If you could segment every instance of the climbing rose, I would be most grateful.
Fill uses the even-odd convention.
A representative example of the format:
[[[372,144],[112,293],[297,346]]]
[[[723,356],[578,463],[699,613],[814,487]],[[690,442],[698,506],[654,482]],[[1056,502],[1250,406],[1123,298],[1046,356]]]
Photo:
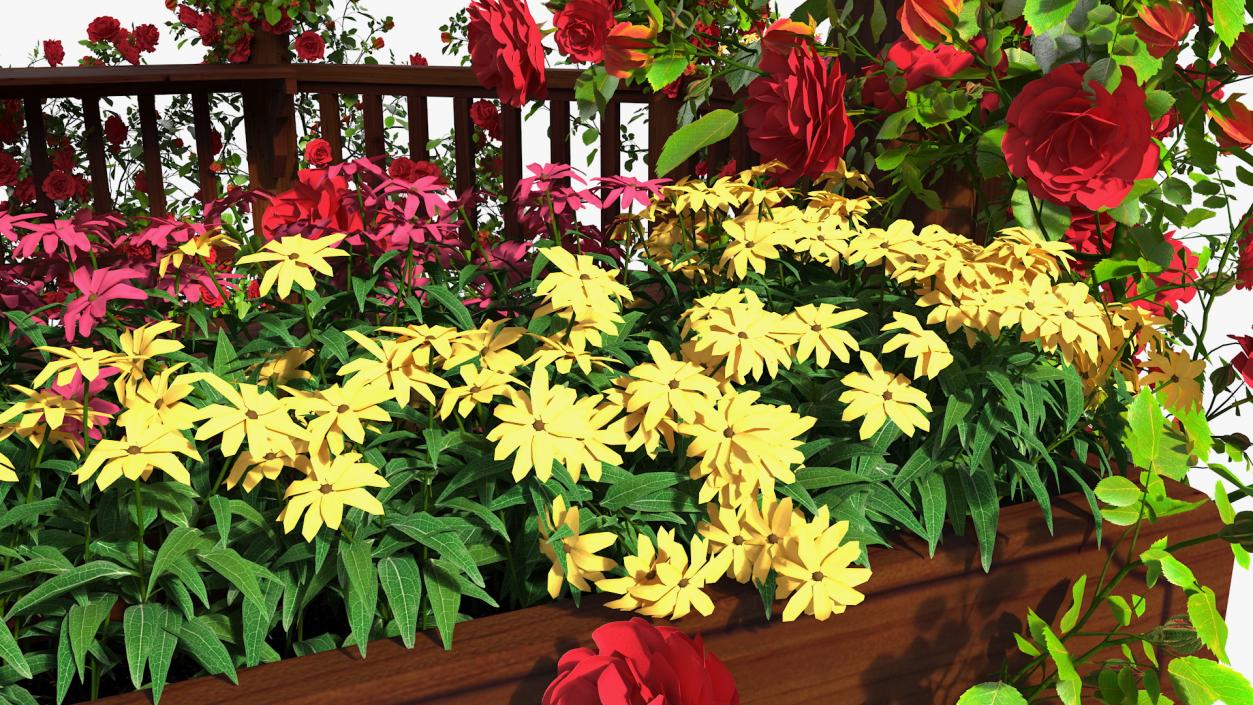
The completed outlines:
[[[1239,344],[1241,351],[1232,361],[1232,366],[1241,376],[1246,385],[1253,389],[1253,336],[1229,336]]]
[[[42,188],[45,195],[51,200],[58,201],[67,199],[73,196],[77,190],[77,186],[72,176],[62,169],[55,169],[42,181]]]
[[[117,114],[112,114],[105,120],[104,127],[104,133],[107,141],[115,147],[122,144],[127,139],[128,129],[126,124]]]
[[[415,66],[428,66],[429,64],[428,60],[420,53],[415,53],[409,56],[409,64]]]
[[[1239,249],[1236,276],[1236,289],[1253,289],[1253,216],[1246,216],[1241,226],[1241,235],[1238,245]]]
[[[50,67],[56,67],[63,63],[65,56],[65,52],[61,40],[45,40],[43,43],[43,51],[45,59]]]
[[[330,164],[332,160],[332,151],[330,143],[326,139],[316,138],[308,142],[305,147],[305,159],[310,164],[317,167],[324,167]]]
[[[154,25],[150,24],[141,24],[136,27],[133,36],[134,36],[135,44],[140,51],[150,53],[154,51],[159,42],[160,37],[158,28]]]
[[[527,100],[547,98],[544,55],[539,29],[524,0],[474,0],[469,7],[468,41],[472,68],[480,84],[496,91],[503,103],[520,108]]]
[[[472,104],[470,111],[471,121],[494,138],[498,138],[501,127],[500,113],[496,106],[491,101],[480,100]]]
[[[769,73],[785,72],[787,58],[794,49],[813,46],[814,40],[814,26],[785,18],[777,20],[765,30],[760,39],[761,57],[759,64],[761,69]]]
[[[294,46],[298,58],[303,61],[314,61],[321,60],[325,55],[325,43],[322,37],[316,32],[309,30],[304,32],[295,39]]]
[[[7,152],[0,152],[0,186],[12,186],[16,184],[19,171],[19,165],[12,155]]]
[[[1227,58],[1227,66],[1238,74],[1246,76],[1253,75],[1253,33],[1246,28],[1236,39],[1229,51]]]
[[[948,79],[975,64],[976,55],[943,43],[932,49],[928,49],[902,36],[888,48],[884,60],[867,68],[867,74],[862,91],[862,102],[888,112],[895,112],[905,108],[905,91],[916,89],[938,80]],[[896,94],[893,90],[881,64],[891,62],[904,79],[903,90]],[[986,45],[985,39],[977,38],[971,42],[971,48],[981,52]]]
[[[1195,20],[1190,8],[1180,2],[1164,2],[1142,7],[1138,15],[1131,23],[1140,39],[1148,46],[1149,52],[1154,58],[1161,58],[1175,49],[1195,25]]]
[[[112,41],[117,35],[121,28],[120,23],[117,19],[107,16],[101,16],[93,20],[89,25],[87,29],[88,39],[93,42],[103,42]]]
[[[1228,150],[1242,150],[1253,146],[1253,112],[1233,97],[1224,102],[1220,107],[1211,110],[1210,115],[1213,122],[1215,136],[1222,147]]]
[[[825,59],[812,50],[800,49],[792,52],[782,71],[755,80],[749,85],[744,120],[752,148],[768,159],[777,159],[786,165],[786,171],[779,172],[779,181],[789,187],[802,177],[813,178],[836,169],[853,137],[853,127],[845,110],[844,94],[845,80],[838,62]]]
[[[607,0],[571,0],[553,18],[553,24],[556,29],[555,40],[561,53],[576,61],[598,63],[604,58],[604,46],[609,33],[615,23],[612,9]]]

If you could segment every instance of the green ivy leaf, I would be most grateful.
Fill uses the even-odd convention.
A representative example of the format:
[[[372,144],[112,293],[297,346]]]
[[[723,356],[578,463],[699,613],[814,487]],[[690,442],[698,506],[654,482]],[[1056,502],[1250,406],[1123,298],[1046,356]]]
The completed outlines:
[[[1002,682],[988,682],[973,687],[966,691],[957,701],[957,705],[1027,705],[1027,701],[1017,689]]]
[[[710,112],[689,124],[678,129],[666,141],[657,160],[656,169],[658,176],[665,176],[694,155],[701,149],[725,139],[732,134],[739,122],[739,115],[731,110],[719,109]]]

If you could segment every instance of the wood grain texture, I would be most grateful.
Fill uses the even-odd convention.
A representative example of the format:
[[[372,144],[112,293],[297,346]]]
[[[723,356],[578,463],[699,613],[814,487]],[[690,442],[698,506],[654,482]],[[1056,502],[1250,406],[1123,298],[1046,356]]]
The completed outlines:
[[[1098,574],[1107,554],[1095,546],[1092,522],[1080,495],[1056,499],[1056,533],[1048,535],[1036,505],[1019,505],[1003,511],[994,570],[984,575],[973,539],[949,536],[933,559],[917,541],[905,540],[896,548],[871,551],[874,576],[867,586],[867,602],[821,624],[807,617],[792,623],[766,622],[755,590],[735,586],[716,592],[716,610],[709,618],[687,618],[676,623],[688,633],[701,633],[709,649],[725,662],[738,681],[743,705],[797,705],[815,703],[838,705],[952,705],[963,690],[994,675],[1012,646],[1012,634],[1021,631],[1027,607],[1051,620],[1067,606],[1071,582],[1081,574]],[[432,633],[421,635],[413,651],[392,640],[371,643],[368,660],[361,660],[354,649],[332,651],[241,671],[238,689],[222,678],[204,678],[168,687],[162,701],[179,705],[233,705],[243,699],[255,704],[314,705],[365,703],[372,705],[533,705],[554,676],[557,657],[569,648],[588,644],[591,632],[605,622],[627,618],[631,615],[606,609],[599,598],[585,600],[581,610],[564,601],[476,620],[457,626],[453,652],[443,652]],[[1226,605],[1233,559],[1225,544],[1211,543],[1181,550],[1179,555]],[[1211,533],[1220,525],[1212,505],[1191,514],[1165,519],[1140,535],[1141,546],[1167,534],[1174,543]],[[1183,612],[1183,601],[1165,602],[1159,589],[1151,593],[1146,625]],[[100,700],[101,705],[136,705],[150,701],[146,692]],[[1090,626],[1111,628],[1109,610],[1099,609]]]

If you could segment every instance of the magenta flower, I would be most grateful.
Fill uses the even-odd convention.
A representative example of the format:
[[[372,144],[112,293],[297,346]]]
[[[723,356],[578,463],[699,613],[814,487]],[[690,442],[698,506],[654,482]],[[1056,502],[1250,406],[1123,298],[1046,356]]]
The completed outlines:
[[[145,292],[129,284],[129,281],[143,276],[140,272],[129,268],[103,268],[90,271],[81,267],[72,274],[71,281],[81,294],[67,304],[63,320],[67,341],[72,341],[76,335],[89,336],[96,325],[107,316],[107,306],[110,301],[122,299],[131,300],[143,300],[148,297]]]
[[[661,187],[669,183],[671,179],[663,178],[644,181],[628,176],[620,176],[596,177],[597,187],[606,190],[603,196],[596,202],[593,196],[593,200],[601,209],[618,200],[621,209],[626,210],[634,203],[647,207],[651,200],[660,194]]]
[[[73,221],[60,219],[50,223],[31,224],[30,232],[19,237],[15,253],[21,257],[32,257],[40,248],[51,257],[61,245],[65,246],[70,261],[75,260],[78,251],[89,253],[92,249],[92,243]]]

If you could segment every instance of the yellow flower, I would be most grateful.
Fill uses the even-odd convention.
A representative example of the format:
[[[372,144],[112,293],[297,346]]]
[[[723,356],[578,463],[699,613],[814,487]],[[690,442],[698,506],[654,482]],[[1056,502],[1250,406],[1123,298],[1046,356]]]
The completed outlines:
[[[1148,358],[1142,365],[1147,371],[1140,380],[1142,384],[1152,385],[1162,398],[1165,406],[1173,411],[1183,412],[1200,406],[1202,399],[1202,379],[1206,369],[1206,360],[1193,360],[1186,351],[1167,350],[1163,353],[1151,352]]]
[[[859,309],[841,310],[833,305],[824,303],[819,305],[807,304],[795,309],[785,317],[795,322],[800,334],[796,343],[795,361],[803,362],[813,355],[818,366],[827,367],[833,354],[842,362],[847,363],[850,359],[849,350],[856,351],[860,349],[859,344],[853,336],[839,327],[864,316],[865,312]]]
[[[12,460],[2,453],[0,453],[0,481],[11,482],[17,482],[19,479],[15,472],[15,466]]]
[[[644,411],[639,425],[652,431],[665,418],[675,421],[695,421],[698,411],[708,409],[712,401],[719,396],[718,383],[706,375],[700,366],[681,360],[675,360],[659,341],[649,341],[648,346],[653,362],[634,366],[623,379],[626,413]]]
[[[636,554],[624,556],[623,565],[626,575],[614,578],[602,578],[596,581],[597,589],[622,596],[616,600],[606,603],[605,607],[626,611],[632,611],[640,607],[642,603],[633,593],[638,587],[656,583],[656,566],[658,562],[669,561],[669,556],[663,552],[659,554],[649,536],[641,533],[637,537]],[[673,529],[660,529],[659,538],[668,534],[671,542],[673,538]]]
[[[313,291],[317,286],[311,272],[317,272],[330,277],[334,272],[327,259],[333,257],[345,257],[349,254],[334,247],[342,241],[343,236],[333,236],[312,239],[294,235],[270,241],[259,252],[240,258],[236,264],[246,264],[268,262],[274,263],[265,272],[261,281],[259,293],[265,297],[277,283],[279,296],[285,298],[291,293],[293,283],[307,291]]]
[[[760,507],[756,497],[750,497],[733,509],[720,505],[709,505],[710,520],[699,527],[701,534],[710,540],[711,545],[732,554],[729,575],[741,583],[752,581],[764,582],[782,555],[785,543],[793,534],[794,530],[805,527],[803,516],[796,510],[790,496],[777,501],[772,492],[763,492],[760,496]]]
[[[840,261],[847,249],[852,234],[845,225],[834,218],[825,218],[816,213],[806,213],[802,222],[803,227],[798,227],[796,240],[793,246],[794,251],[807,255],[819,263],[838,269]]]
[[[691,438],[686,452],[688,457],[700,457],[700,462],[690,470],[693,479],[707,478],[700,491],[700,502],[706,502],[726,487],[732,504],[750,496],[759,486],[766,492],[773,488],[775,480],[790,483],[796,480],[791,468],[802,463],[805,456],[798,450],[802,442],[798,437],[814,426],[815,418],[798,415],[788,408],[755,403],[761,396],[756,392],[734,392],[720,398],[714,408],[699,414],[695,422],[681,424],[679,431]]]
[[[307,432],[290,418],[290,404],[253,384],[241,384],[236,387],[212,374],[187,375],[195,381],[203,381],[225,398],[227,404],[213,404],[201,409],[201,426],[197,429],[196,440],[202,441],[221,434],[221,452],[226,456],[235,455],[246,438],[248,452],[255,457],[264,455],[272,450],[294,455],[293,440],[307,440]]]
[[[429,359],[437,363],[453,356],[453,343],[462,335],[461,331],[451,327],[439,325],[424,325],[412,324],[404,327],[396,326],[386,326],[378,328],[378,332],[396,335],[401,343],[412,345],[415,352],[422,350],[430,350]]]
[[[663,535],[659,535],[659,549],[668,556],[667,560],[656,565],[656,582],[638,586],[630,593],[643,604],[636,611],[647,616],[681,619],[693,609],[706,617],[714,611],[714,603],[703,590],[726,573],[732,557],[725,553],[710,554],[708,542],[699,537],[693,537],[689,549]]]
[[[307,471],[309,460],[303,453],[293,457],[272,449],[261,456],[253,456],[248,450],[238,454],[224,483],[228,489],[233,489],[242,479],[244,490],[250,493],[263,479],[276,480],[284,467],[301,467]],[[297,450],[301,446],[307,446],[306,442],[299,442]]]
[[[480,367],[507,374],[524,363],[523,357],[509,348],[526,334],[526,328],[505,325],[504,319],[485,321],[479,328],[457,333],[452,339],[451,344],[452,352],[444,362],[443,369],[452,369],[460,365],[478,358]]]
[[[778,598],[790,595],[782,617],[784,622],[794,621],[801,613],[813,615],[822,622],[834,614],[842,614],[848,606],[860,604],[865,596],[854,588],[866,582],[871,576],[871,569],[849,567],[860,556],[860,547],[857,541],[843,542],[849,526],[846,520],[829,526],[829,511],[823,505],[810,525],[787,541],[783,558],[776,567],[780,578],[776,594]]]
[[[110,363],[121,371],[122,377],[115,383],[115,387],[126,382],[140,380],[145,374],[144,366],[146,362],[156,356],[169,354],[183,349],[183,344],[179,341],[158,338],[160,335],[176,330],[179,326],[176,322],[163,321],[123,332],[119,337],[121,353]]]
[[[512,385],[521,383],[511,375],[486,368],[480,370],[471,364],[465,364],[458,368],[458,373],[466,385],[458,387],[451,387],[444,392],[440,406],[440,419],[447,419],[455,409],[459,416],[465,417],[478,405],[489,403],[498,396],[507,396],[512,389]]]
[[[733,275],[737,280],[746,277],[749,268],[760,274],[765,274],[767,262],[779,258],[779,247],[789,246],[793,241],[775,222],[754,219],[729,220],[722,223],[730,240],[719,261],[719,269]]]
[[[141,428],[152,425],[159,425],[173,430],[182,431],[193,427],[200,416],[200,410],[182,401],[195,390],[185,376],[174,376],[185,364],[179,363],[163,370],[153,378],[141,378],[127,388],[118,383],[114,387],[125,410],[118,418],[118,424],[128,430]]]
[[[602,406],[611,407],[615,416],[621,414],[620,424],[623,432],[630,435],[625,444],[625,451],[630,452],[642,448],[650,458],[655,458],[659,445],[664,442],[667,449],[673,451],[675,444],[674,440],[678,425],[670,416],[662,416],[652,427],[644,426],[644,417],[648,407],[628,413],[625,406],[625,394],[621,388],[610,388],[604,394],[605,400]],[[631,378],[623,376],[615,379],[614,383],[618,385],[627,385]]]
[[[1069,253],[1074,250],[1070,244],[1059,241],[1046,241],[1028,230],[1018,227],[1005,229],[985,247],[978,259],[993,264],[999,275],[1007,279],[1029,279],[1042,275],[1055,279],[1070,270],[1070,264],[1074,257]],[[1106,213],[1099,217],[1109,217]]]
[[[179,454],[198,461],[202,459],[193,445],[180,433],[157,425],[127,430],[125,437],[120,440],[102,440],[94,446],[85,461],[75,473],[80,485],[99,472],[95,483],[102,491],[122,477],[133,480],[148,478],[154,468],[161,470],[175,480],[190,486],[190,475],[179,458]]]
[[[541,340],[541,345],[525,362],[539,368],[552,364],[559,374],[567,375],[576,365],[585,375],[589,375],[597,368],[608,368],[614,362],[613,358],[593,355],[583,347],[566,344],[549,337],[537,335],[535,337]]]
[[[839,401],[848,405],[842,415],[842,420],[849,421],[861,418],[860,439],[866,440],[876,433],[889,418],[908,436],[912,436],[916,429],[930,430],[929,421],[923,412],[931,412],[932,408],[924,392],[911,386],[909,379],[902,375],[888,373],[872,355],[862,351],[861,359],[867,373],[855,372],[847,375],[841,380],[849,389],[840,394]]]
[[[408,406],[414,392],[432,404],[437,403],[431,387],[448,388],[448,382],[428,370],[429,351],[415,352],[416,343],[385,340],[380,344],[355,331],[350,330],[345,333],[367,352],[369,356],[354,359],[339,369],[338,376],[354,375],[353,379],[363,384],[385,382],[390,388],[397,405]]]
[[[567,508],[563,497],[557,496],[553,501],[549,517],[539,517],[537,521],[541,536],[539,544],[540,552],[552,562],[547,578],[548,593],[554,598],[558,596],[564,582],[583,592],[588,592],[592,589],[588,581],[595,582],[604,579],[604,572],[611,570],[616,564],[612,559],[595,554],[615,544],[617,536],[610,532],[580,534],[580,516],[578,507]],[[551,533],[564,526],[570,530],[570,534],[560,539],[564,555],[564,566],[552,545]]]
[[[629,301],[633,298],[629,288],[615,280],[620,270],[603,270],[597,267],[593,258],[586,255],[574,255],[560,247],[549,247],[539,250],[558,271],[546,275],[536,289],[537,296],[544,297],[553,309],[598,310],[609,308],[616,311],[619,305],[615,301]]]
[[[314,356],[314,351],[309,349],[297,348],[286,351],[280,355],[271,358],[261,366],[258,375],[260,384],[287,384],[293,381],[311,379],[313,374],[299,368]]]
[[[291,404],[300,414],[311,414],[315,417],[306,423],[310,453],[338,455],[344,451],[345,438],[359,445],[365,441],[365,426],[370,422],[386,423],[391,420],[390,414],[378,405],[393,397],[392,392],[386,383],[365,383],[354,377],[341,386],[337,385],[310,393],[283,387],[295,396]]]
[[[15,403],[0,414],[0,425],[19,418],[14,428],[21,436],[28,437],[36,433],[36,429],[55,430],[62,426],[67,418],[82,419],[84,406],[79,400],[68,399],[48,390],[36,390],[15,385],[11,387],[27,397]],[[107,420],[107,416],[93,411],[92,416],[100,416],[102,422]],[[90,418],[89,423],[94,427],[95,418]]]
[[[786,326],[782,316],[766,310],[740,306],[727,311],[713,310],[707,318],[691,323],[695,334],[693,353],[706,357],[715,365],[722,364],[726,379],[737,384],[745,384],[749,379],[760,380],[763,376],[774,377],[780,367],[789,368],[793,359],[788,346],[780,340],[780,330]]]
[[[1101,345],[1108,342],[1110,322],[1103,305],[1092,297],[1086,284],[1058,284],[1054,289],[1053,295],[1045,302],[1049,304],[1041,313],[1044,320],[1039,329],[1040,341],[1048,348],[1058,349],[1066,361],[1073,361],[1079,352],[1089,360],[1099,358]]]
[[[903,347],[905,357],[915,359],[914,378],[925,376],[932,379],[941,371],[953,363],[954,359],[946,343],[933,331],[925,329],[915,316],[893,311],[894,321],[883,326],[881,331],[898,330],[904,331],[887,340],[882,349],[883,353],[891,352]]]
[[[207,258],[211,256],[214,248],[228,248],[239,250],[240,244],[227,236],[220,230],[207,230],[196,237],[184,242],[160,260],[159,265],[159,276],[164,278],[168,269],[171,265],[176,269],[180,269],[185,257],[196,258]]]
[[[389,486],[387,480],[378,475],[375,467],[361,460],[361,454],[347,453],[328,461],[313,455],[309,475],[304,479],[293,481],[284,494],[286,504],[278,516],[285,533],[290,533],[304,514],[302,534],[305,540],[311,542],[323,525],[335,530],[339,528],[345,506],[355,507],[369,514],[379,516],[385,511],[382,505],[365,487],[385,488]]]
[[[32,387],[39,388],[47,381],[55,376],[55,385],[70,385],[80,373],[87,382],[95,380],[99,376],[101,367],[112,365],[118,356],[111,351],[77,347],[65,348],[50,346],[39,346],[38,350],[53,354],[58,358],[48,363],[32,382]]]

